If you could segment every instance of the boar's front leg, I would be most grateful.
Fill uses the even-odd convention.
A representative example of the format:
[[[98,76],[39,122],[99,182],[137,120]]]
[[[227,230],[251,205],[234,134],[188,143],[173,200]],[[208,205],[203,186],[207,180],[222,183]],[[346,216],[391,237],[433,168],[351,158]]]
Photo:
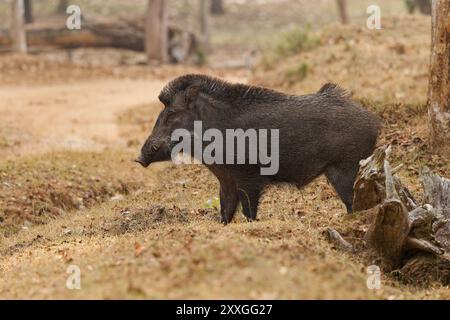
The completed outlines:
[[[220,197],[221,215],[221,219],[222,223],[226,225],[231,222],[234,216],[237,207],[238,201],[238,197],[236,187],[234,183],[227,181],[228,182],[220,181]]]
[[[338,165],[332,165],[327,167],[325,174],[327,178],[334,188],[345,205],[348,213],[353,213],[352,203],[353,205],[353,187],[354,183],[359,167],[359,162],[355,161],[356,162],[345,163],[345,162]]]

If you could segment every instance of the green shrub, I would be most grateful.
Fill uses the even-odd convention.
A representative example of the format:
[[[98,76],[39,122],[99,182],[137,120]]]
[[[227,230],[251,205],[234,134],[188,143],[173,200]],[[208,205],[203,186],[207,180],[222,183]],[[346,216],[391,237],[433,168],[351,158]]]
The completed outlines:
[[[303,29],[298,28],[288,32],[283,35],[280,41],[277,45],[275,50],[278,57],[285,57],[297,54],[303,51],[311,49],[315,47],[319,44],[319,39],[313,35],[312,35],[309,27]]]
[[[311,69],[309,65],[306,63],[302,63],[302,64],[297,67],[298,68],[288,70],[285,74],[287,81],[291,84],[299,81],[303,81],[308,75]]]
[[[309,26],[302,29],[297,28],[283,34],[281,36],[278,41],[277,41],[269,47],[263,55],[260,63],[265,69],[269,69],[273,67],[275,63],[281,59],[286,58],[317,47],[320,43],[320,39],[316,35],[312,34]]]

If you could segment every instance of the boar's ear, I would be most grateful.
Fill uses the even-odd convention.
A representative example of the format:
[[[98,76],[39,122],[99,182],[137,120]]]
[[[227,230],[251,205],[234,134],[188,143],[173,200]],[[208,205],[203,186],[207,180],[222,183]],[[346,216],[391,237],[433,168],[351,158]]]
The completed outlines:
[[[170,102],[166,95],[165,95],[161,93],[158,97],[158,99],[161,100],[159,101],[165,105],[163,106],[167,106]]]
[[[189,104],[190,103],[196,100],[200,92],[200,86],[196,85],[192,85],[186,89],[186,96],[185,94],[186,100]]]

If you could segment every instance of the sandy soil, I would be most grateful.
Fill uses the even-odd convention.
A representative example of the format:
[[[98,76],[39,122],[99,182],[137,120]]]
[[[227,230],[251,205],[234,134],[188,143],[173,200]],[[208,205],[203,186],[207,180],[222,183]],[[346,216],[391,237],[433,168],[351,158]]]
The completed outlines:
[[[3,125],[18,136],[20,144],[10,149],[8,153],[17,155],[49,151],[57,149],[94,149],[106,146],[124,146],[125,142],[119,134],[116,122],[118,114],[136,105],[149,104],[156,101],[159,93],[164,84],[162,81],[130,80],[100,80],[71,84],[13,87],[2,87],[0,91],[0,115]]]

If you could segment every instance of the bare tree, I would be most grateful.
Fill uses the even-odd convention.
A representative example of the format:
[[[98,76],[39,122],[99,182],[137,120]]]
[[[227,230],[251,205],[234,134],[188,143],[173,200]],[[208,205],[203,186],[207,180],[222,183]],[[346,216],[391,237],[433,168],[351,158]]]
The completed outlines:
[[[31,0],[24,0],[24,6],[25,22],[28,23],[32,23],[34,19],[33,20],[33,15],[32,4]]]
[[[405,0],[405,3],[409,12],[409,13],[413,13],[417,7],[419,9],[420,13],[427,15],[430,15],[431,13],[431,0]]]
[[[146,17],[146,40],[145,42],[148,61],[155,60],[165,63],[168,62],[168,24],[167,19],[166,4],[165,0],[148,0],[148,5]]]
[[[431,0],[415,0],[416,4],[419,9],[419,10],[422,14],[429,15],[431,14]]]
[[[221,15],[225,13],[224,5],[223,4],[223,0],[210,0],[212,1],[211,6],[211,14],[216,15]]]
[[[202,48],[206,51],[210,50],[209,49],[210,33],[209,16],[210,12],[209,5],[210,4],[209,0],[200,0],[200,10],[199,14],[200,18],[200,30],[201,34],[200,39]]]
[[[348,24],[349,21],[347,9],[347,4],[346,0],[337,0],[337,4],[340,17],[342,24]]]
[[[12,3],[12,14],[11,35],[13,47],[13,51],[21,53],[27,53],[26,33],[25,29],[24,12],[24,0],[14,0]]]
[[[450,0],[432,0],[432,41],[430,65],[430,72],[428,98],[429,132],[430,142],[434,152],[450,157],[450,80],[449,76],[450,60],[450,30],[448,30],[450,9]]]
[[[68,0],[59,0],[58,5],[56,11],[59,14],[65,14],[66,12],[66,10],[69,4],[68,5]]]

